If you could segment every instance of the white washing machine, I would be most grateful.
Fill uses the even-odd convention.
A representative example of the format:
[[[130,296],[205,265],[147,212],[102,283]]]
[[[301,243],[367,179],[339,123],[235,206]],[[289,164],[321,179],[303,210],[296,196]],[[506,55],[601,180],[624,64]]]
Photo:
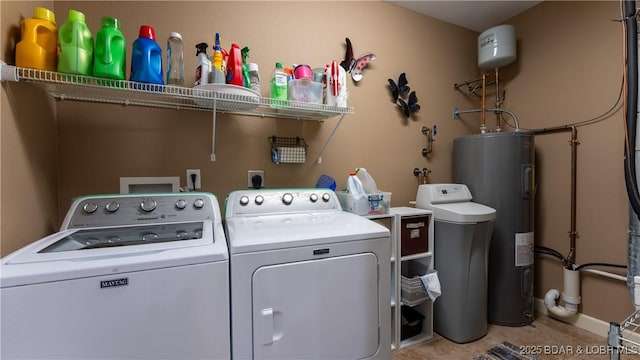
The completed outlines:
[[[209,193],[164,193],[158,194],[105,195],[86,196],[74,200],[59,232],[35,242],[1,259],[0,276],[1,358],[82,359],[230,359],[229,256],[217,199]]]
[[[327,189],[261,189],[231,192],[226,200],[226,227],[230,253],[232,318],[232,354],[235,359],[390,359],[390,233],[388,229],[363,217],[342,211],[335,192]]]

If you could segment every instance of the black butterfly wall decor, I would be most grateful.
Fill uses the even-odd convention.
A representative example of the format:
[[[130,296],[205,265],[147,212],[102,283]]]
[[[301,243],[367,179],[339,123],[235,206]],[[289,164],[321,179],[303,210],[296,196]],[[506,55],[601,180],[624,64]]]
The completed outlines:
[[[420,106],[418,102],[417,96],[415,91],[413,91],[409,94],[409,98],[407,103],[403,99],[399,98],[398,100],[399,104],[398,104],[402,109],[404,113],[405,117],[407,117],[408,118],[411,114],[416,113],[420,110]]]
[[[405,73],[401,73],[397,83],[392,79],[387,79],[390,86],[394,103],[396,103],[401,109],[406,118],[410,117],[412,114],[416,113],[420,110],[420,106],[418,102],[417,96],[415,91],[410,92],[410,88]]]
[[[345,38],[346,42],[346,51],[345,58],[340,64],[345,71],[351,73],[351,78],[356,82],[360,81],[363,77],[363,71],[369,62],[376,59],[375,54],[368,52],[356,59],[354,58],[353,54],[353,50],[351,42],[349,38]]]
[[[397,84],[393,79],[387,79],[391,87],[393,97],[395,102],[397,101],[399,96],[406,98],[409,93],[410,89],[405,73],[401,73]]]

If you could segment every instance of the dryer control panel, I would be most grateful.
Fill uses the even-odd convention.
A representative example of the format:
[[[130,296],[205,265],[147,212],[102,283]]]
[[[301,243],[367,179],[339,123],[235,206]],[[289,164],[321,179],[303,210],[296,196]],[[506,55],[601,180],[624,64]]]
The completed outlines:
[[[145,224],[213,220],[221,220],[219,205],[215,196],[209,193],[190,192],[188,193],[161,193],[102,195],[85,196],[75,199],[68,212],[60,230],[79,228]]]
[[[243,190],[235,191],[229,194],[226,200],[226,209],[225,214],[226,218],[237,216],[262,215],[299,212],[308,212],[328,210],[338,211],[342,210],[335,192],[329,189],[315,188],[309,189],[271,189]]]

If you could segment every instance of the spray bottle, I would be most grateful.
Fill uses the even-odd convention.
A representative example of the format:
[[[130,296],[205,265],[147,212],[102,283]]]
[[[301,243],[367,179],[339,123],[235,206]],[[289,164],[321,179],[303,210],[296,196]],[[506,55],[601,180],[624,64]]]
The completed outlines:
[[[225,74],[224,63],[224,57],[222,49],[220,45],[220,37],[219,33],[216,33],[213,59],[212,80],[213,83],[225,83],[225,79],[224,72]]]
[[[247,65],[247,59],[249,56],[249,48],[244,46],[241,50],[242,62],[243,84],[246,88],[251,88],[251,84],[249,71]]]
[[[200,85],[204,85],[209,83],[209,75],[212,66],[211,62],[208,58],[206,52],[208,45],[205,43],[200,43],[196,45],[197,51],[196,55],[198,58],[198,63],[196,67],[195,82],[196,86]]]

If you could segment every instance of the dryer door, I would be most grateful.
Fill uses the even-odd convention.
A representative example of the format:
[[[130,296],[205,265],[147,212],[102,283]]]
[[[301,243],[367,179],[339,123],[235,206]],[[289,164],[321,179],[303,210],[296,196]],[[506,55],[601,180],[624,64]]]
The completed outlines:
[[[372,252],[352,255],[265,266],[260,268],[253,274],[253,329],[254,359],[300,359],[304,358],[331,359],[361,359],[373,356],[379,347],[378,260]]]

